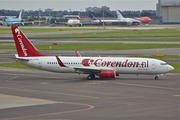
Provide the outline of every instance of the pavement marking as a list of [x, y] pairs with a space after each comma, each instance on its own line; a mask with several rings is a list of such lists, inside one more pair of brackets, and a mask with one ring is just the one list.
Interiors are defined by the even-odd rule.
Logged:
[[[23, 97], [19, 96], [11, 95], [0, 94], [0, 97], [8, 97], [12, 98], [13, 97], [23, 99], [28, 99], [23, 101], [27, 102], [27, 100], [30, 100], [32, 103], [32, 100], [36, 100], [40, 102], [39, 103], [43, 104], [43, 101], [48, 102], [50, 104], [58, 104], [56, 103], [64, 104], [77, 105], [82, 106], [86, 106], [87, 108], [82, 109], [78, 109], [67, 111], [58, 112], [50, 113], [39, 114], [27, 116], [22, 116], [11, 118], [6, 118], [0, 119], [0, 120], [4, 120], [17, 119], [27, 118], [38, 117], [43, 116], [54, 115], [66, 113], [70, 113], [84, 111], [90, 110], [95, 108], [94, 106], [86, 104], [78, 103], [63, 102], [57, 101], [48, 100], [35, 98]], [[14, 99], [9, 99], [12, 100], [14, 101]], [[37, 105], [39, 105], [38, 103]], [[22, 107], [21, 105], [20, 107]]]
[[51, 84], [47, 82], [46, 82], [42, 82], [39, 84]]
[[[0, 73], [1, 74], [11, 75], [22, 76], [27, 76], [34, 77], [45, 78], [44, 76], [32, 75], [28, 75], [20, 74], [6, 73]], [[69, 79], [60, 77], [46, 77], [47, 78], [51, 78], [52, 80], [52, 78], [56, 79], [60, 79], [69, 80]], [[72, 80], [80, 80], [78, 79], [71, 79]]]
[[30, 106], [40, 105], [47, 104], [52, 104], [56, 103], [56, 102], [48, 100], [38, 99], [36, 98], [32, 98], [17, 96], [4, 94], [0, 94], [0, 109], [11, 108], [17, 107]]
[[18, 77], [19, 76], [14, 76], [16, 77], [13, 77], [5, 81], [7, 82], [14, 79]]
[[100, 84], [102, 83], [94, 82], [91, 82], [87, 83], [84, 84], [96, 85], [94, 84], [98, 85], [96, 84]]
[[178, 90], [179, 92], [180, 89], [176, 88], [172, 88], [164, 87], [153, 86], [145, 85], [134, 84], [124, 83], [115, 83], [118, 84], [124, 85], [133, 86], [143, 87], [152, 88], [156, 88], [161, 89], [174, 90]]
[[74, 100], [78, 101], [81, 100], [79, 101], [84, 100], [96, 100], [94, 99], [99, 100], [109, 100], [122, 99], [135, 99], [144, 98], [144, 96], [136, 96], [134, 97], [117, 97], [103, 98], [80, 98], [66, 99], [55, 99], [55, 101], [59, 101], [60, 100], [61, 101], [66, 100], [66, 101], [70, 100], [71, 102], [71, 100], [76, 101]]
[[57, 94], [61, 95], [74, 96], [80, 97], [91, 98], [96, 98], [96, 99], [100, 97], [89, 96], [83, 95], [70, 94], [66, 93], [62, 93], [50, 92], [43, 91], [33, 90], [25, 89], [15, 88], [1, 87], [0, 88], [6, 89], [17, 90], [21, 90], [31, 92], [38, 92], [51, 94], [55, 94], [59, 95]]
[[172, 95], [175, 97], [180, 97], [180, 95]]

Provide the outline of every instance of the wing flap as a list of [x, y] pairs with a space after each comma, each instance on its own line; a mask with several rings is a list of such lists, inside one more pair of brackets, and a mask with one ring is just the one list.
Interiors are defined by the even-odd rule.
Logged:
[[79, 67], [81, 68], [72, 68], [77, 72], [86, 74], [93, 73], [91, 72], [96, 73], [100, 73], [98, 72], [102, 69], [96, 68], [89, 68], [85, 67], [87, 68], [83, 68]]

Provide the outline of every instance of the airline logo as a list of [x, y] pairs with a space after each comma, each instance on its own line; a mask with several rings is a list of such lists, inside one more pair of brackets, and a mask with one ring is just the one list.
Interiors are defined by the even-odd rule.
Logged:
[[136, 68], [134, 67], [139, 68], [148, 68], [149, 64], [149, 61], [148, 60], [143, 62], [134, 62], [130, 61], [127, 59], [124, 61], [105, 61], [102, 59], [92, 60], [94, 59], [83, 59], [82, 61], [82, 65], [84, 66], [88, 66], [86, 67], [93, 65], [95, 65], [97, 67], [129, 67], [129, 68], [131, 67]]
[[17, 33], [17, 38], [18, 40], [24, 55], [24, 56], [28, 56], [27, 55], [26, 49], [27, 50], [24, 45], [22, 41], [22, 37], [19, 29], [17, 27], [15, 30], [16, 35]]

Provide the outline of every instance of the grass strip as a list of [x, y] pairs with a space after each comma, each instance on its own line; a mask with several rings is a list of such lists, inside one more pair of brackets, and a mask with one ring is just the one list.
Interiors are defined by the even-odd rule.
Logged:
[[62, 41], [66, 41], [64, 40], [69, 41], [170, 41], [168, 42], [175, 41], [180, 41], [180, 38], [135, 38], [131, 37], [133, 38], [82, 38], [78, 39], [80, 38], [76, 39], [77, 38], [73, 39], [65, 39], [59, 38], [60, 39], [55, 39], [53, 40]]
[[25, 69], [29, 69], [38, 70], [36, 68], [32, 68], [19, 63], [15, 62], [10, 62], [12, 63], [0, 63], [0, 66], [7, 67], [16, 68]]
[[174, 70], [170, 72], [173, 73], [180, 73], [180, 63], [166, 63], [174, 67]]
[[[35, 45], [35, 46], [38, 50], [119, 50], [136, 49], [147, 49], [164, 48], [179, 48], [180, 46], [180, 44], [128, 44], [112, 43], [97, 43], [95, 44], [66, 44], [50, 45]], [[16, 49], [15, 46], [1, 46], [0, 49]], [[51, 49], [50, 48], [51, 45]]]
[[160, 57], [152, 56], [128, 56], [131, 57], [139, 57], [148, 58], [161, 59], [180, 59], [180, 55], [170, 55], [166, 56], [166, 54], [164, 57]]
[[98, 32], [94, 33], [96, 32], [87, 33], [79, 34], [62, 34], [50, 35], [46, 35], [32, 36], [35, 37], [124, 37], [141, 36], [180, 36], [180, 30], [178, 29], [156, 29], [154, 30], [139, 30], [135, 31], [131, 30], [117, 31], [112, 31]]

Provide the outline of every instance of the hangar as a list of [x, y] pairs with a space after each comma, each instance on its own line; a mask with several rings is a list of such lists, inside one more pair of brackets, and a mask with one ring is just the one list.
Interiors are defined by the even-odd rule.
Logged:
[[160, 16], [162, 17], [162, 21], [161, 22], [165, 24], [168, 23], [166, 24], [170, 24], [175, 23], [173, 24], [179, 23], [180, 25], [180, 0], [157, 0], [159, 1], [156, 6], [156, 15], [160, 17]]

